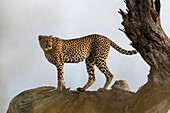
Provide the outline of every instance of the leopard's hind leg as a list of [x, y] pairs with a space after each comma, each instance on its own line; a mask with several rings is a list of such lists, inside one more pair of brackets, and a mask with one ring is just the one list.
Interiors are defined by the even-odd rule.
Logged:
[[89, 76], [88, 81], [84, 87], [82, 88], [81, 89], [80, 87], [76, 89], [79, 91], [84, 91], [94, 83], [95, 79], [95, 66], [94, 57], [93, 59], [90, 55], [86, 60], [86, 65], [87, 71]]
[[96, 65], [99, 69], [105, 76], [106, 78], [106, 82], [103, 88], [100, 88], [97, 90], [102, 91], [103, 91], [107, 89], [113, 78], [113, 75], [109, 70], [106, 64], [106, 59], [105, 59], [100, 58], [96, 60], [95, 63]]

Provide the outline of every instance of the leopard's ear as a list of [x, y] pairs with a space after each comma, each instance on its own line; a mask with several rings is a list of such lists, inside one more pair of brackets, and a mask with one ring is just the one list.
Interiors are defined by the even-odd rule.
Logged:
[[54, 36], [52, 35], [48, 36], [51, 38]]
[[42, 35], [39, 35], [38, 40], [39, 38], [39, 42], [42, 38]]

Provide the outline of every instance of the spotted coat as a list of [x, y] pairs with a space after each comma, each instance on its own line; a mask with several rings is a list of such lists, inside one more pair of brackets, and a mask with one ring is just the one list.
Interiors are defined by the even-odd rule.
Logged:
[[101, 72], [105, 75], [106, 79], [106, 82], [103, 88], [100, 88], [101, 91], [106, 90], [110, 83], [113, 78], [113, 75], [109, 70], [106, 63], [106, 59], [108, 56], [109, 51], [111, 46], [118, 51], [123, 54], [128, 55], [132, 55], [137, 53], [137, 51], [135, 50], [130, 51], [123, 49], [106, 37], [98, 34], [94, 34], [86, 36], [80, 38], [73, 39], [69, 40], [64, 40], [56, 37], [50, 36], [44, 36], [40, 35], [39, 38], [39, 42], [41, 47], [44, 51], [46, 57], [48, 61], [56, 66], [58, 71], [58, 90], [61, 90], [65, 88], [64, 80], [63, 75], [63, 69], [64, 63], [77, 63], [82, 61], [85, 60], [86, 64], [86, 66], [89, 77], [88, 81], [85, 86], [81, 88], [77, 88], [78, 91], [84, 91], [89, 87], [92, 85], [95, 80], [95, 66], [97, 66]]

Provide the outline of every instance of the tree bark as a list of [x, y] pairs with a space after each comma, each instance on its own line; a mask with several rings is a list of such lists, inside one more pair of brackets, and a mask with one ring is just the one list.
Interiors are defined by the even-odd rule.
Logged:
[[21, 93], [12, 100], [8, 109], [7, 113], [125, 113], [125, 109], [129, 99], [130, 98], [134, 95], [134, 93], [129, 91], [129, 88], [125, 86], [125, 87], [120, 88], [120, 87], [125, 85], [121, 81], [122, 85], [114, 85], [112, 89], [107, 91], [102, 92], [92, 91], [79, 92], [75, 91], [65, 90], [61, 92], [57, 91], [55, 87], [41, 87], [25, 91]]
[[131, 113], [140, 112], [158, 112], [162, 113], [167, 112], [168, 109], [170, 109], [170, 99], [169, 101], [170, 95], [170, 41], [166, 34], [164, 32], [161, 26], [160, 21], [160, 0], [144, 0], [146, 1], [140, 0], [126, 0], [127, 12], [127, 13], [123, 12], [120, 8], [120, 13], [122, 16], [123, 20], [122, 25], [124, 26], [124, 30], [122, 30], [132, 42], [132, 46], [137, 49], [137, 50], [150, 67], [150, 73], [148, 76], [148, 82], [132, 97], [130, 102], [128, 106], [129, 106], [126, 112], [133, 112]]
[[160, 0], [125, 0], [127, 8], [127, 12], [125, 12], [120, 9], [119, 13], [122, 15], [123, 20], [122, 25], [124, 26], [124, 30], [122, 30], [132, 42], [132, 46], [137, 50], [145, 61], [150, 67], [150, 72], [148, 76], [148, 82], [137, 91], [136, 93], [115, 87], [110, 90], [102, 92], [92, 91], [88, 91], [80, 93], [72, 91], [66, 90], [58, 93], [54, 87], [43, 87], [30, 90], [24, 92], [15, 97], [11, 102], [7, 113], [167, 113], [170, 108], [170, 40], [164, 32], [161, 26], [160, 21]]

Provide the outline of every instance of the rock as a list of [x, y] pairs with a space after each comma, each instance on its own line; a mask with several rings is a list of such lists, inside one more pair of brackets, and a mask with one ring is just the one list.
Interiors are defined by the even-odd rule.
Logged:
[[119, 81], [115, 81], [114, 85], [111, 87], [112, 89], [114, 88], [123, 89], [121, 90], [131, 91], [131, 90], [126, 80], [117, 80]]

